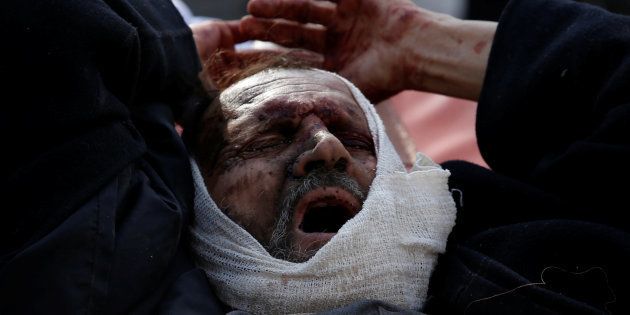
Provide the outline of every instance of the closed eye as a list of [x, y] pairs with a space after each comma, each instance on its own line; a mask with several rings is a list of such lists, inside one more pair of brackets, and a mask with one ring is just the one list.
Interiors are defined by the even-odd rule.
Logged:
[[362, 135], [354, 133], [342, 133], [337, 136], [345, 147], [350, 149], [363, 150], [372, 152], [374, 151], [374, 147], [372, 139]]
[[264, 153], [274, 151], [283, 147], [287, 144], [291, 144], [291, 140], [284, 137], [277, 136], [276, 137], [257, 139], [243, 146], [242, 153], [247, 154], [253, 154]]

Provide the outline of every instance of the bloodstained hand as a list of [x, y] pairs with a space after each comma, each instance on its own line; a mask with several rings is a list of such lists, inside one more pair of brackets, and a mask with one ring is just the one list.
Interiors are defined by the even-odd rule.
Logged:
[[247, 36], [262, 40], [271, 41], [287, 47], [298, 47], [307, 49], [323, 54], [325, 59], [325, 68], [339, 73], [357, 85], [371, 101], [377, 102], [409, 87], [408, 77], [413, 71], [406, 65], [412, 63], [415, 69], [422, 61], [422, 56], [416, 53], [411, 53], [421, 37], [415, 35], [421, 28], [430, 27], [432, 15], [406, 0], [342, 0], [332, 1], [310, 0], [251, 0], [248, 5], [248, 10], [252, 16], [243, 19], [242, 30]]
[[252, 16], [242, 18], [241, 31], [249, 37], [272, 42], [288, 47], [297, 47], [323, 54], [325, 68], [337, 72], [357, 85], [372, 102], [376, 103], [405, 89], [421, 90], [474, 100], [478, 98], [485, 74], [490, 49], [497, 23], [477, 21], [465, 21], [419, 8], [408, 0], [250, 0], [247, 8]]

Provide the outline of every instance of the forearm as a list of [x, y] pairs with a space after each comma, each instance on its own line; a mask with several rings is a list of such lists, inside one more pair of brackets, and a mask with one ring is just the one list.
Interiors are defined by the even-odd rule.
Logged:
[[444, 15], [426, 11], [418, 8], [421, 13], [416, 15], [419, 19], [417, 26], [408, 35], [410, 44], [407, 48], [407, 52], [404, 60], [405, 65], [411, 74], [408, 78], [407, 85], [408, 89], [420, 90], [457, 97], [473, 100], [478, 100], [480, 93], [488, 62], [489, 55], [497, 25], [493, 22], [477, 21], [467, 21]]

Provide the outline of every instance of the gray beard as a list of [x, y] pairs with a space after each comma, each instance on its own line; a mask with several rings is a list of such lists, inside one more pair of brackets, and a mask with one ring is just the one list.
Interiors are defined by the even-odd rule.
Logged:
[[278, 216], [269, 243], [265, 247], [272, 257], [292, 262], [304, 262], [311, 258], [318, 250], [308, 250], [302, 249], [295, 245], [293, 240], [292, 221], [294, 211], [297, 204], [308, 192], [321, 187], [339, 187], [345, 189], [362, 202], [365, 200], [366, 194], [355, 180], [346, 173], [333, 170], [326, 170], [321, 168], [310, 172], [307, 176], [298, 179], [294, 179], [290, 181], [284, 197], [279, 203], [278, 207], [279, 211]]

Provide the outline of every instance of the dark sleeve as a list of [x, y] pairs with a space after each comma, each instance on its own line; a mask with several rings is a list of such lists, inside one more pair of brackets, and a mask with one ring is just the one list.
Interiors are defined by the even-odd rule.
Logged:
[[[163, 155], [182, 154], [182, 148], [170, 141], [172, 131], [149, 126], [165, 126], [172, 129], [173, 119], [177, 119], [195, 89], [199, 63], [190, 31], [169, 1], [92, 0], [75, 2], [59, 1], [14, 1], [4, 1], [0, 15], [0, 31], [5, 44], [0, 51], [0, 89], [3, 99], [0, 108], [0, 139], [7, 150], [3, 150], [3, 161], [0, 165], [0, 189], [8, 206], [1, 216], [3, 253], [10, 251], [36, 234], [44, 233], [62, 220], [132, 162], [142, 157], [149, 150]], [[164, 107], [160, 122], [143, 117], [147, 107]], [[165, 181], [172, 187], [173, 179], [164, 176]]]
[[187, 163], [186, 151], [173, 130], [173, 120], [179, 118], [185, 106], [193, 103], [198, 86], [197, 75], [200, 67], [190, 30], [168, 0], [155, 1], [95, 0], [74, 2], [60, 1], [5, 1], [1, 10], [0, 29], [5, 44], [0, 52], [0, 72], [3, 100], [0, 109], [0, 138], [5, 148], [0, 169], [0, 189], [8, 206], [2, 214], [3, 254], [9, 252], [33, 237], [45, 233], [64, 219], [76, 208], [131, 163], [145, 156], [180, 200], [190, 197], [191, 185], [179, 179], [185, 171]]
[[[0, 314], [89, 313], [118, 314], [153, 314], [161, 310], [174, 313], [217, 313], [218, 305], [202, 273], [196, 270], [187, 252], [186, 233], [192, 195], [192, 185], [187, 152], [173, 125], [186, 107], [196, 102], [197, 74], [200, 68], [191, 32], [169, 0], [95, 0], [73, 1], [48, 0], [4, 1], [0, 13], [0, 32], [3, 42], [0, 52], [0, 138], [5, 148], [0, 166], [0, 188], [3, 204], [0, 214]], [[183, 296], [186, 290], [196, 290], [194, 295]]]
[[628, 283], [630, 276], [627, 267], [630, 263], [628, 222], [625, 218], [628, 208], [624, 197], [630, 172], [630, 82], [630, 19], [591, 6], [563, 0], [513, 0], [507, 6], [500, 20], [478, 109], [477, 124], [478, 141], [482, 154], [493, 171], [464, 162], [450, 162], [443, 165], [453, 173], [449, 180], [458, 208], [457, 220], [445, 254], [441, 256], [432, 277], [425, 312], [437, 314], [625, 314], [630, 310]]
[[[626, 284], [630, 279], [627, 267], [630, 263], [630, 234], [613, 226], [599, 223], [597, 216], [570, 205], [532, 185], [496, 173], [483, 167], [461, 161], [451, 161], [442, 165], [451, 171], [449, 182], [458, 209], [455, 227], [449, 236], [448, 247], [439, 260], [430, 282], [425, 312], [432, 314], [626, 314], [630, 309], [630, 292]], [[594, 213], [599, 209], [589, 209]]]
[[587, 205], [608, 210], [608, 221], [617, 223], [628, 207], [623, 207], [630, 170], [630, 70], [630, 18], [613, 14], [592, 6], [563, 0], [548, 1], [540, 0], [514, 0], [507, 7], [500, 21], [491, 53], [484, 88], [480, 99], [477, 120], [478, 141], [483, 156], [493, 170], [504, 175], [532, 184], [545, 191], [579, 205]]

